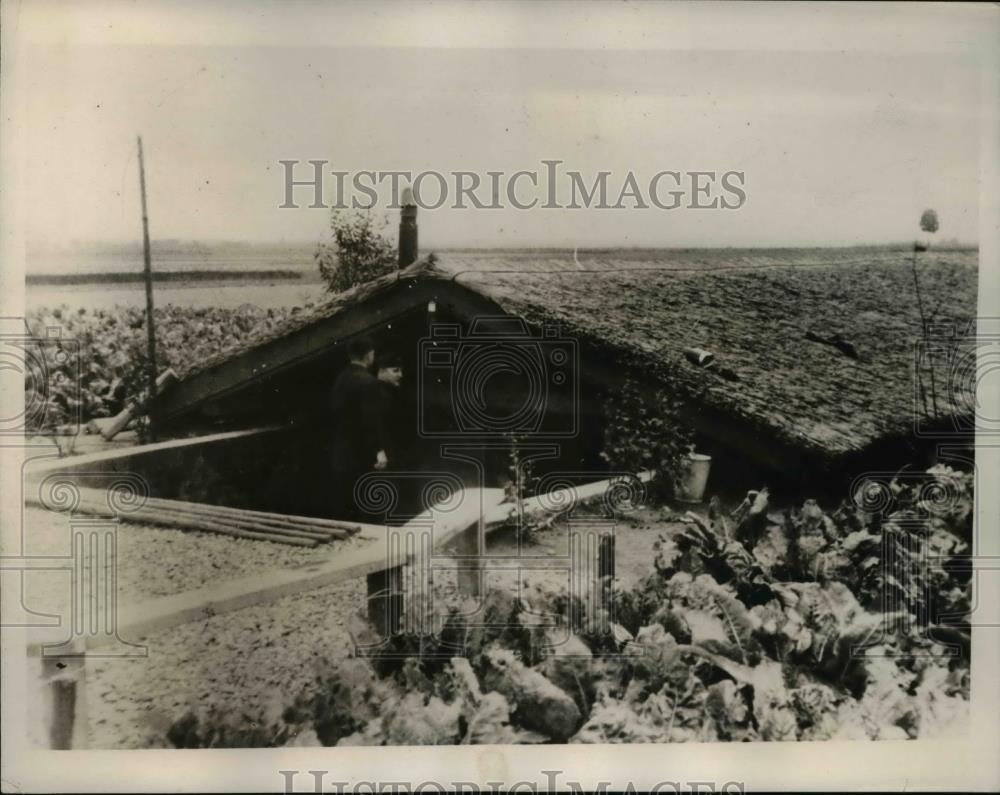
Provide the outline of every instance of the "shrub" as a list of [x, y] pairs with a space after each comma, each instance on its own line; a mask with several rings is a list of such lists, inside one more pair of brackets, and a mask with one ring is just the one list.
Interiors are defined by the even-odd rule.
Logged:
[[396, 249], [386, 234], [388, 222], [384, 217], [379, 221], [374, 220], [369, 211], [352, 213], [335, 209], [331, 215], [330, 227], [333, 237], [333, 243], [320, 243], [315, 255], [322, 279], [330, 292], [341, 292], [395, 270], [397, 263]]
[[615, 471], [638, 472], [651, 469], [657, 470], [658, 476], [653, 485], [664, 497], [672, 492], [674, 480], [682, 474], [687, 455], [693, 447], [693, 433], [681, 420], [681, 403], [663, 390], [648, 391], [630, 378], [620, 390], [609, 395], [604, 405], [604, 441], [601, 455]]

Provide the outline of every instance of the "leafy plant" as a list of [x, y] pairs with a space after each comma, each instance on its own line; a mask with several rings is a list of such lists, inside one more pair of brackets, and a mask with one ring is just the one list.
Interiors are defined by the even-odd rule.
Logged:
[[517, 530], [522, 541], [530, 541], [539, 526], [524, 511], [524, 499], [534, 495], [537, 488], [538, 478], [535, 473], [535, 462], [533, 458], [523, 458], [521, 450], [523, 439], [513, 434], [508, 434], [509, 449], [508, 454], [508, 469], [509, 477], [504, 486], [505, 500], [514, 504], [517, 518]]
[[656, 470], [658, 475], [651, 487], [665, 496], [670, 495], [674, 487], [674, 481], [684, 473], [688, 453], [693, 449], [693, 433], [681, 420], [682, 405], [673, 395], [663, 390], [646, 390], [637, 382], [630, 379], [618, 390], [607, 397], [604, 406], [604, 438], [601, 456], [614, 470], [632, 472]]
[[[661, 538], [651, 573], [635, 587], [617, 591], [612, 633], [578, 632], [585, 607], [579, 595], [540, 582], [516, 596], [501, 588], [488, 593], [481, 604], [449, 604], [440, 636], [396, 636], [368, 658], [325, 663], [313, 687], [279, 715], [272, 707], [252, 718], [258, 728], [247, 734], [244, 713], [186, 716], [170, 735], [180, 745], [321, 743], [346, 745], [538, 742], [620, 742], [884, 739], [946, 736], [969, 717], [968, 639], [963, 640], [961, 610], [968, 610], [969, 579], [949, 562], [965, 554], [971, 534], [972, 475], [941, 466], [888, 484], [892, 500], [875, 512], [848, 501], [829, 512], [810, 499], [793, 511], [769, 512], [766, 488], [755, 491], [728, 517], [713, 500], [707, 518], [688, 513], [685, 527]], [[922, 541], [894, 568], [871, 563], [904, 532]], [[941, 556], [933, 566], [916, 567], [913, 554]], [[961, 616], [946, 623], [938, 615], [943, 605]], [[881, 599], [888, 593], [899, 598], [887, 612]], [[929, 614], [937, 624], [920, 623]]]
[[[41, 346], [45, 356], [44, 383], [25, 382], [27, 405], [43, 404], [44, 410], [30, 413], [28, 432], [54, 434], [63, 438], [65, 426], [78, 420], [84, 425], [92, 419], [115, 416], [132, 400], [143, 394], [147, 385], [147, 355], [144, 310], [136, 307], [119, 307], [72, 311], [60, 307], [33, 309], [26, 319], [32, 336], [45, 338], [47, 328], [60, 329], [60, 342]], [[158, 368], [160, 372], [170, 367], [180, 374], [191, 365], [269, 331], [301, 310], [297, 308], [263, 310], [250, 305], [233, 308], [188, 308], [168, 304], [155, 309]], [[135, 420], [138, 431], [143, 429], [143, 420]]]
[[330, 229], [334, 240], [330, 243], [321, 243], [318, 247], [315, 256], [321, 277], [330, 292], [341, 292], [393, 271], [397, 265], [396, 251], [386, 232], [389, 223], [385, 217], [376, 220], [369, 210], [361, 211], [350, 211], [335, 209], [331, 212]]

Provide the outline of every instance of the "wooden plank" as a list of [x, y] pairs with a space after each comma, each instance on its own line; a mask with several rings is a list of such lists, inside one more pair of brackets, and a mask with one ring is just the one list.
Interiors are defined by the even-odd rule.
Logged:
[[[129, 401], [125, 408], [116, 416], [102, 421], [93, 420], [101, 435], [107, 441], [112, 441], [117, 434], [121, 432], [142, 408], [139, 398]], [[156, 380], [156, 393], [158, 394], [170, 385], [178, 380], [176, 374], [171, 368], [167, 368]]]
[[[220, 442], [284, 430], [284, 426], [266, 426], [252, 429], [219, 433], [142, 445], [136, 445], [66, 458], [59, 458], [51, 454], [48, 446], [38, 446], [38, 450], [46, 451], [46, 455], [30, 458], [25, 466], [26, 504], [40, 504], [27, 486], [37, 487], [48, 474], [65, 474], [71, 482], [74, 475], [84, 476], [98, 465], [124, 462], [138, 456], [153, 455], [174, 449]], [[360, 534], [365, 538], [380, 538], [384, 530], [383, 525], [268, 512], [254, 512], [263, 516], [334, 529]], [[227, 506], [211, 506], [221, 511], [241, 511], [246, 509], [234, 509]], [[160, 498], [146, 498], [150, 504], [158, 502]], [[89, 487], [80, 486], [81, 493], [87, 492]], [[93, 489], [103, 495], [105, 491]]]
[[[120, 606], [118, 614], [118, 636], [133, 641], [180, 624], [205, 619], [251, 606], [275, 601], [283, 597], [332, 585], [383, 570], [387, 565], [387, 549], [385, 544], [372, 543], [363, 547], [339, 552], [327, 560], [226, 581], [183, 593], [149, 600], [136, 605]], [[479, 521], [480, 517], [500, 504], [504, 497], [503, 489], [468, 489], [459, 508], [436, 516], [430, 511], [411, 521], [416, 532], [421, 532], [429, 521], [434, 521], [435, 547], [444, 544]], [[58, 643], [65, 640], [65, 629], [57, 627], [33, 627], [29, 630], [33, 648], [43, 643]], [[106, 634], [86, 637], [87, 649], [96, 649], [111, 641]], [[400, 565], [400, 560], [394, 560], [392, 565]], [[405, 524], [399, 531], [407, 532]], [[410, 556], [401, 560], [409, 563]]]
[[[316, 546], [319, 540], [313, 538], [275, 530], [264, 531], [247, 529], [237, 523], [227, 523], [201, 516], [166, 513], [140, 509], [126, 515], [126, 521], [151, 524], [183, 530], [195, 530], [247, 539], [311, 547]], [[82, 502], [75, 508], [76, 512], [104, 517], [112, 516], [113, 512], [105, 505], [96, 505]]]
[[31, 482], [35, 482], [52, 473], [71, 473], [75, 471], [85, 471], [93, 465], [138, 456], [143, 456], [183, 447], [215, 443], [282, 430], [282, 426], [266, 426], [257, 428], [219, 433], [115, 449], [65, 458], [48, 458], [29, 461], [25, 466], [26, 479]]
[[[130, 511], [116, 512], [109, 506], [106, 498], [107, 492], [96, 488], [78, 487], [79, 501], [77, 512], [93, 515], [106, 516], [127, 521], [162, 524], [154, 514], [163, 514], [175, 518], [187, 517], [194, 521], [202, 520], [243, 529], [268, 533], [283, 534], [320, 541], [342, 540], [361, 532], [361, 526], [342, 522], [317, 522], [301, 523], [294, 517], [212, 505], [154, 498], [147, 498], [141, 505]], [[25, 504], [50, 508], [38, 494], [29, 491], [25, 498]], [[171, 520], [169, 526], [178, 526]]]
[[[615, 480], [608, 479], [554, 491], [540, 497], [527, 498], [521, 502], [525, 518], [535, 518], [554, 513], [548, 509], [547, 505], [560, 505], [560, 513], [570, 510], [578, 503], [603, 496]], [[484, 515], [483, 519], [487, 533], [508, 525], [516, 520], [516, 507], [514, 503], [505, 503], [496, 507]], [[649, 483], [656, 474], [652, 471], [645, 471], [635, 476], [643, 483]]]
[[[144, 509], [125, 516], [123, 520], [155, 524], [165, 524], [182, 529], [201, 529], [201, 525], [208, 523], [214, 526], [258, 533], [266, 537], [261, 540], [274, 540], [288, 543], [290, 539], [305, 539], [318, 543], [349, 538], [347, 532], [337, 536], [293, 527], [266, 524], [229, 516], [218, 516], [208, 513], [185, 512], [172, 509]], [[99, 515], [106, 516], [113, 514], [105, 508]]]
[[209, 509], [213, 512], [222, 514], [243, 515], [256, 521], [273, 520], [285, 524], [305, 525], [326, 530], [344, 531], [351, 534], [360, 532], [361, 524], [337, 520], [330, 520], [322, 518], [238, 508], [207, 503], [199, 503], [159, 498], [148, 498], [146, 503], [173, 507], [179, 510], [205, 510]]
[[368, 574], [366, 578], [367, 610], [368, 621], [379, 635], [388, 636], [399, 631], [404, 608], [403, 579], [403, 566], [395, 566]]
[[[188, 516], [205, 518], [224, 524], [230, 524], [244, 528], [270, 532], [287, 533], [321, 540], [344, 539], [351, 537], [352, 533], [345, 529], [326, 527], [300, 523], [290, 520], [273, 519], [266, 516], [262, 517], [251, 511], [227, 510], [217, 510], [216, 506], [167, 500], [150, 500], [146, 501], [142, 510], [166, 513], [178, 516]], [[129, 513], [120, 517], [127, 522], [130, 518]]]
[[486, 550], [480, 549], [480, 536], [479, 529], [477, 525], [475, 533], [470, 529], [457, 537], [453, 546], [455, 555], [458, 559], [459, 567], [456, 573], [457, 586], [460, 592], [469, 597], [478, 597], [482, 595], [483, 575], [483, 558]]
[[[162, 508], [141, 506], [123, 513], [116, 512], [108, 504], [101, 491], [96, 489], [81, 488], [79, 501], [73, 509], [74, 513], [120, 519], [126, 522], [153, 524], [185, 530], [195, 530], [232, 535], [237, 537], [314, 547], [320, 541], [328, 541], [333, 537], [325, 533], [318, 533], [307, 530], [264, 525], [227, 516], [222, 517], [207, 513], [197, 513], [182, 511], [172, 508]], [[25, 497], [25, 504], [49, 508], [39, 495], [29, 494]], [[338, 538], [350, 537], [344, 531]]]

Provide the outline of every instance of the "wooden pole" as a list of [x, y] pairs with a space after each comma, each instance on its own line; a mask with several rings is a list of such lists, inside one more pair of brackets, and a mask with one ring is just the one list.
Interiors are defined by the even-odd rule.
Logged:
[[[936, 420], [938, 416], [938, 409], [936, 397], [936, 391], [935, 374], [931, 347], [928, 343], [928, 329], [926, 316], [924, 310], [917, 269], [917, 262], [918, 244], [914, 242], [911, 267], [921, 325], [921, 338], [927, 358], [930, 363], [931, 399], [933, 411], [933, 419]], [[922, 376], [920, 370], [921, 362], [918, 358], [915, 366], [919, 392], [924, 405], [925, 414], [927, 414], [926, 397]]]
[[396, 566], [368, 574], [366, 579], [367, 587], [367, 596], [368, 620], [374, 627], [377, 633], [384, 637], [389, 637], [399, 632], [401, 628], [401, 618], [405, 607], [402, 587], [403, 577], [403, 566]]
[[615, 537], [612, 531], [599, 536], [598, 549], [598, 572], [601, 606], [606, 612], [607, 620], [614, 621], [613, 606], [614, 581], [616, 573]]
[[40, 652], [40, 660], [43, 691], [41, 695], [43, 727], [50, 749], [56, 750], [85, 749], [88, 745], [88, 732], [85, 659], [86, 645], [84, 640], [78, 638], [70, 641], [71, 649], [66, 656], [48, 656]]
[[150, 440], [155, 441], [155, 426], [152, 409], [152, 403], [157, 393], [156, 343], [155, 338], [153, 292], [150, 245], [142, 139], [137, 136], [140, 185], [144, 252], [144, 271], [146, 298], [146, 315], [148, 366], [148, 393], [147, 412]]

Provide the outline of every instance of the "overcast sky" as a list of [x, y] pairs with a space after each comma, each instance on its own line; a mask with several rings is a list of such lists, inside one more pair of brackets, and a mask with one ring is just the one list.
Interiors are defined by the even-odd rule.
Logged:
[[[323, 159], [339, 170], [532, 170], [545, 158], [561, 158], [567, 169], [612, 171], [612, 184], [630, 170], [647, 179], [661, 170], [745, 171], [748, 203], [739, 211], [656, 210], [439, 210], [420, 213], [421, 242], [427, 246], [714, 246], [837, 245], [912, 239], [922, 209], [935, 207], [942, 221], [940, 236], [977, 240], [980, 128], [979, 63], [959, 53], [888, 53], [829, 48], [823, 51], [650, 49], [588, 48], [438, 47], [359, 47], [317, 45], [314, 35], [293, 46], [271, 41], [144, 45], [117, 41], [86, 42], [64, 35], [39, 39], [23, 53], [27, 241], [138, 240], [139, 222], [135, 134], [144, 135], [152, 235], [161, 238], [314, 241], [323, 236], [328, 217], [325, 211], [277, 209], [283, 198], [281, 159]], [[526, 32], [535, 21], [524, 11], [518, 17]], [[520, 42], [515, 30], [496, 44]], [[335, 10], [324, 17], [325, 24], [337, 24]], [[358, 25], [378, 28], [376, 17]]]

